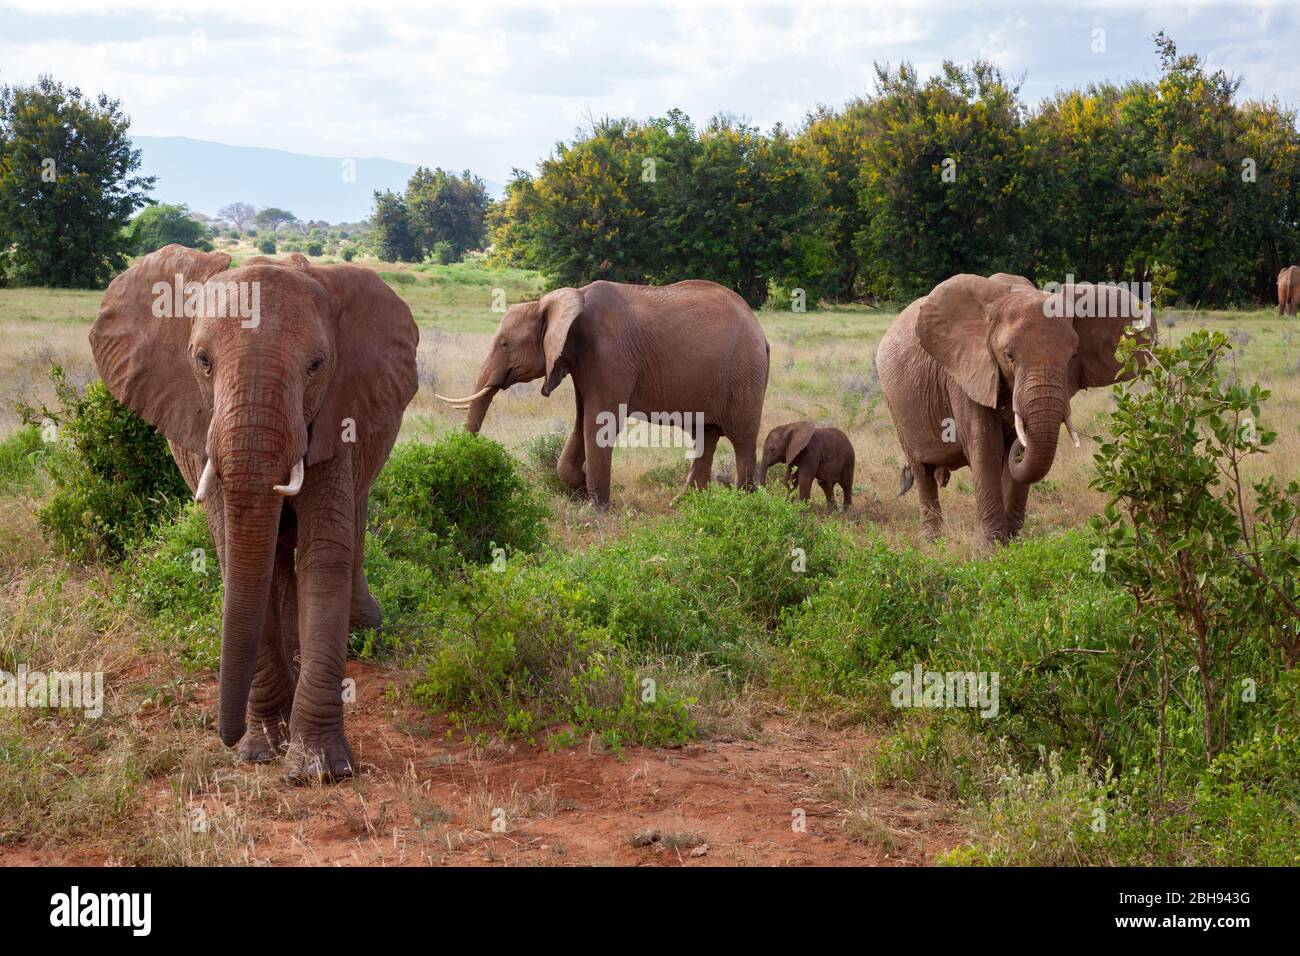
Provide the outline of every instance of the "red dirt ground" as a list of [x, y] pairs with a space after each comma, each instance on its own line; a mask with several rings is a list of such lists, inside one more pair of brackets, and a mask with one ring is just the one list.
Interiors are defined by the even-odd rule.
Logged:
[[[755, 740], [707, 740], [676, 749], [630, 747], [621, 756], [589, 746], [559, 751], [520, 744], [475, 748], [443, 724], [393, 701], [387, 692], [396, 675], [390, 668], [351, 661], [358, 699], [346, 712], [348, 735], [363, 771], [357, 779], [333, 786], [296, 788], [283, 781], [278, 764], [246, 769], [223, 759], [191, 807], [203, 805], [213, 823], [237, 821], [225, 850], [256, 865], [916, 865], [961, 842], [962, 834], [947, 810], [928, 805], [917, 827], [916, 799], [884, 790], [872, 796], [871, 817], [884, 839], [856, 839], [842, 790], [830, 785], [842, 768], [853, 764], [874, 741], [865, 736], [782, 719], [767, 720]], [[93, 842], [75, 849], [9, 847], [0, 853], [0, 865], [120, 862]], [[154, 823], [175, 818], [179, 802], [165, 776], [146, 784], [146, 804], [154, 810]], [[214, 708], [215, 679], [202, 681], [191, 706]], [[800, 815], [807, 823], [802, 831], [793, 825]]]

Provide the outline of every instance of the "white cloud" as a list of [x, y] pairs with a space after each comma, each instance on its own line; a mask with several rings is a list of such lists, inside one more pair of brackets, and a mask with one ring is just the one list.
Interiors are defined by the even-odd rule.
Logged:
[[[161, 11], [155, 0], [117, 0], [109, 13], [99, 0], [16, 0], [0, 4], [0, 82], [25, 82], [44, 72], [87, 89], [121, 97], [139, 135], [180, 135], [338, 156], [374, 156], [474, 170], [501, 181], [513, 166], [530, 167], [590, 115], [629, 113], [640, 117], [679, 106], [701, 124], [718, 111], [735, 113], [766, 127], [778, 121], [794, 126], [818, 103], [836, 104], [871, 90], [874, 62], [910, 61], [929, 72], [944, 59], [991, 58], [1014, 76], [1025, 75], [1028, 100], [1093, 80], [1152, 76], [1157, 68], [1150, 34], [1165, 27], [1186, 50], [1245, 78], [1243, 94], [1300, 100], [1292, 60], [1299, 27], [1294, 9], [1284, 4], [1113, 0], [1033, 7], [1007, 1], [958, 6], [922, 0], [914, 3], [740, 2], [522, 3], [493, 0], [433, 4], [394, 0], [371, 7], [346, 0], [251, 2], [196, 0]], [[1107, 54], [1090, 53], [1091, 30], [1100, 24], [1108, 31]]]

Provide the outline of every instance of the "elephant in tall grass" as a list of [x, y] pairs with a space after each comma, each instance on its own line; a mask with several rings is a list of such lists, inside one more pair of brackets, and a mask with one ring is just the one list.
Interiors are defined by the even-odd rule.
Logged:
[[877, 370], [906, 461], [902, 471], [902, 494], [916, 481], [926, 535], [934, 537], [942, 527], [937, 484], [956, 468], [971, 466], [981, 532], [986, 539], [1004, 541], [1018, 533], [1023, 524], [1029, 487], [1046, 476], [1054, 461], [1061, 425], [1079, 443], [1070, 415], [1070, 399], [1079, 389], [1111, 385], [1120, 371], [1115, 349], [1130, 324], [1146, 327], [1144, 307], [1123, 288], [1074, 283], [1049, 294], [1022, 277], [999, 274], [989, 278], [966, 274], [947, 279], [928, 295], [910, 304], [888, 328], [876, 351]]
[[575, 394], [575, 420], [557, 465], [558, 476], [570, 489], [586, 491], [599, 506], [609, 502], [612, 452], [617, 429], [609, 426], [627, 416], [648, 416], [651, 422], [679, 424], [697, 439], [687, 487], [704, 488], [710, 479], [713, 455], [719, 438], [727, 436], [735, 449], [737, 486], [754, 487], [758, 434], [769, 369], [769, 347], [762, 329], [746, 302], [733, 291], [710, 281], [690, 280], [659, 287], [597, 281], [581, 288], [560, 288], [535, 301], [513, 305], [504, 315], [479, 372], [473, 393], [460, 399], [437, 397], [468, 410], [467, 430], [478, 433], [495, 393], [519, 383], [542, 379], [541, 394], [548, 397], [567, 375], [572, 377]]
[[370, 270], [348, 265], [316, 266], [300, 255], [281, 261], [258, 257], [231, 271], [229, 256], [170, 245], [138, 261], [109, 285], [90, 335], [95, 362], [110, 392], [165, 435], [175, 461], [206, 512], [224, 583], [218, 713], [218, 735], [246, 761], [263, 762], [285, 753], [287, 774], [297, 782], [351, 775], [357, 763], [344, 733], [343, 685], [349, 628], [380, 625], [381, 611], [368, 590], [362, 563], [367, 495], [396, 438], [404, 409], [416, 391], [417, 328], [405, 303]]
[[1300, 303], [1300, 266], [1292, 265], [1283, 268], [1279, 273], [1277, 283], [1278, 294], [1279, 314], [1294, 316]]

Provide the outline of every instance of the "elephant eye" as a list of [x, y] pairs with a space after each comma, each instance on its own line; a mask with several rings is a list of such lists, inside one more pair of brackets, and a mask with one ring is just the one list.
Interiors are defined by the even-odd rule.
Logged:
[[502, 340], [499, 346], [503, 349], [508, 349], [509, 344], [506, 340]]
[[315, 375], [323, 367], [324, 361], [323, 357], [317, 356], [309, 365], [307, 371], [309, 375]]
[[210, 377], [212, 372], [212, 362], [204, 349], [200, 348], [196, 350], [195, 357], [196, 361], [206, 376]]

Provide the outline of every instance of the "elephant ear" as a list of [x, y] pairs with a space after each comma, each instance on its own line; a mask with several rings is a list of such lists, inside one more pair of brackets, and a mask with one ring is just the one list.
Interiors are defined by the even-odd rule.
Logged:
[[784, 460], [791, 464], [806, 447], [811, 439], [815, 430], [814, 424], [809, 421], [800, 421], [787, 426], [786, 442]]
[[192, 319], [185, 316], [184, 301], [186, 283], [203, 283], [230, 266], [230, 256], [223, 253], [206, 253], [172, 243], [142, 258], [108, 285], [89, 337], [95, 364], [110, 393], [178, 446], [202, 456], [205, 452], [211, 409], [206, 404], [187, 358]]
[[540, 300], [538, 307], [545, 361], [545, 379], [540, 393], [546, 397], [557, 387], [569, 371], [565, 362], [561, 359], [574, 323], [581, 315], [584, 307], [583, 293], [573, 288], [562, 288], [549, 293]]
[[989, 277], [990, 281], [998, 282], [1015, 287], [1036, 290], [1037, 288], [1030, 280], [1023, 276], [1013, 274], [1001, 273], [997, 273]]
[[996, 407], [1000, 376], [999, 368], [987, 343], [997, 303], [1005, 297], [1021, 293], [1019, 287], [972, 274], [960, 274], [940, 283], [921, 303], [916, 328], [921, 345], [956, 381], [971, 399], [986, 407]]
[[[1143, 321], [1143, 303], [1121, 287], [1080, 283], [1066, 286], [1060, 292], [1066, 302], [1073, 302], [1073, 327], [1079, 338], [1076, 379], [1079, 388], [1106, 387], [1114, 383], [1122, 368], [1115, 354], [1120, 341], [1126, 334], [1135, 337], [1141, 342], [1149, 342], [1150, 337], [1147, 329], [1131, 328], [1132, 324]], [[1084, 302], [1093, 302], [1094, 306], [1083, 306]]]
[[352, 420], [358, 442], [371, 435], [397, 431], [403, 412], [418, 389], [416, 360], [419, 332], [407, 305], [373, 270], [345, 264], [315, 266], [297, 255], [292, 259], [327, 290], [334, 304], [336, 366], [327, 393], [312, 425], [307, 456], [307, 466], [332, 458], [344, 444], [345, 420]]

